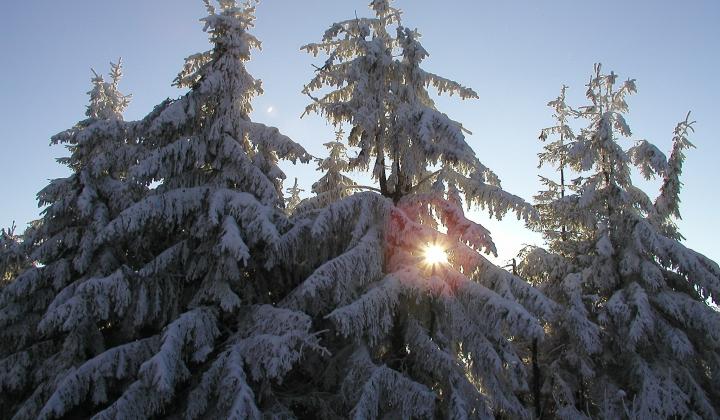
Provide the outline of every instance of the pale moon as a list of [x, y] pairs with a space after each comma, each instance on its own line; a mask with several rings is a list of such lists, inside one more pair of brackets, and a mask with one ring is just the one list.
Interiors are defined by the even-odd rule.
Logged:
[[271, 106], [267, 108], [267, 113], [271, 113], [272, 112], [274, 108]]

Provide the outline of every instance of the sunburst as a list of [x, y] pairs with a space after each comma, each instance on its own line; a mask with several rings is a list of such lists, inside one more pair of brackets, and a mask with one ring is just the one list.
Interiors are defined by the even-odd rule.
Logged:
[[448, 264], [448, 255], [445, 249], [441, 246], [437, 244], [430, 244], [425, 247], [423, 255], [425, 264], [432, 267], [439, 265]]

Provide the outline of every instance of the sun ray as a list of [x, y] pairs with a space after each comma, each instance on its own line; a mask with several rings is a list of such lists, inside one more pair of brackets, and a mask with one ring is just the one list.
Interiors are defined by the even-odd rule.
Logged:
[[441, 246], [437, 244], [430, 244], [425, 247], [424, 252], [424, 261], [426, 265], [431, 266], [439, 265], [448, 263], [448, 256], [446, 250]]

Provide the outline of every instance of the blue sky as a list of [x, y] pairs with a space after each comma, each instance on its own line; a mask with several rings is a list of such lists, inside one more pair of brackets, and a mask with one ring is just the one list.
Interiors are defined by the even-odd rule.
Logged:
[[[720, 91], [720, 79], [716, 76], [720, 62], [720, 2], [715, 0], [663, 1], [640, 0], [595, 2], [574, 0], [537, 1], [423, 0], [398, 0], [395, 4], [404, 10], [404, 25], [419, 28], [429, 55], [425, 68], [465, 84], [479, 92], [480, 100], [440, 99], [439, 108], [474, 132], [467, 139], [482, 161], [500, 175], [505, 189], [529, 200], [539, 188], [537, 162], [539, 130], [553, 122], [546, 103], [556, 96], [562, 83], [569, 85], [570, 104], [583, 104], [584, 85], [596, 61], [625, 78], [637, 78], [638, 94], [630, 98], [629, 122], [636, 139], [647, 139], [669, 152], [673, 126], [691, 109], [698, 123], [683, 175], [682, 230], [689, 246], [719, 262], [720, 248], [714, 241], [719, 232], [717, 213], [720, 191], [714, 174], [720, 154], [720, 117], [715, 100]], [[49, 136], [70, 127], [84, 116], [91, 67], [106, 74], [109, 61], [123, 56], [126, 76], [120, 88], [134, 96], [125, 119], [139, 119], [165, 98], [178, 96], [183, 93], [170, 85], [187, 55], [207, 49], [208, 43], [199, 21], [205, 12], [201, 0], [125, 0], [121, 2], [78, 0], [67, 2], [35, 0], [28, 2], [5, 2], [0, 8], [5, 19], [0, 29], [0, 125], [2, 132], [0, 225], [9, 225], [14, 219], [21, 227], [38, 216], [35, 194], [52, 178], [66, 176], [67, 170], [53, 160], [67, 153], [62, 147], [49, 147]], [[301, 45], [319, 40], [326, 28], [335, 21], [368, 14], [367, 0], [266, 0], [259, 5], [255, 34], [264, 44], [248, 66], [254, 76], [263, 80], [266, 94], [255, 101], [254, 119], [276, 126], [316, 155], [324, 154], [322, 143], [333, 138], [333, 129], [317, 116], [299, 118], [308, 99], [299, 92], [312, 75], [312, 64], [322, 62], [298, 50]], [[523, 244], [539, 241], [514, 220], [489, 223], [481, 212], [475, 218], [489, 226], [498, 245], [501, 261], [516, 253]], [[287, 168], [288, 178], [298, 176], [305, 189], [320, 175], [310, 166]], [[658, 183], [641, 183], [654, 196]]]

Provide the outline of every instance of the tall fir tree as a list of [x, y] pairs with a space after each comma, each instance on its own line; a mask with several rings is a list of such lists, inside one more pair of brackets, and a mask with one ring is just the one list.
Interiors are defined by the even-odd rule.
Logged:
[[[556, 416], [560, 418], [580, 418], [585, 407], [584, 394], [585, 381], [589, 381], [594, 375], [592, 356], [600, 351], [599, 326], [591, 321], [586, 306], [593, 303], [592, 297], [582, 294], [580, 278], [568, 275], [571, 268], [563, 257], [569, 253], [567, 249], [587, 231], [573, 222], [578, 218], [577, 214], [569, 215], [570, 206], [564, 204], [574, 199], [579, 179], [568, 181], [569, 145], [577, 139], [569, 121], [580, 114], [566, 103], [567, 86], [563, 86], [559, 96], [547, 104], [554, 112], [555, 125], [543, 129], [539, 137], [545, 144], [539, 156], [540, 165], [549, 164], [557, 171], [558, 181], [541, 176], [540, 181], [547, 188], [535, 196], [536, 208], [540, 216], [531, 226], [541, 232], [548, 246], [548, 251], [534, 247], [527, 247], [521, 253], [521, 260], [518, 268], [522, 276], [533, 281], [542, 292], [559, 304], [559, 309], [550, 320], [552, 328], [546, 340], [535, 348], [534, 359], [537, 365], [533, 401], [536, 417], [540, 418]], [[573, 209], [581, 213], [582, 209]]]
[[535, 197], [540, 218], [543, 222], [543, 228], [542, 232], [546, 240], [553, 244], [558, 237], [564, 240], [569, 233], [568, 228], [562, 224], [553, 226], [550, 224], [560, 219], [554, 215], [545, 212], [552, 211], [552, 207], [544, 204], [564, 198], [567, 190], [572, 187], [567, 184], [566, 176], [567, 154], [566, 144], [574, 140], [575, 135], [570, 125], [569, 118], [573, 118], [578, 114], [566, 102], [566, 92], [568, 87], [563, 85], [559, 96], [547, 105], [553, 108], [556, 125], [545, 128], [541, 131], [539, 138], [542, 142], [547, 142], [539, 156], [540, 160], [540, 167], [544, 164], [550, 164], [556, 167], [559, 174], [559, 182], [552, 179], [540, 176], [541, 181], [547, 189]]
[[[489, 418], [502, 414], [517, 418], [529, 415], [517, 395], [527, 390], [527, 377], [520, 350], [514, 345], [522, 339], [541, 338], [543, 333], [536, 316], [549, 316], [554, 305], [522, 280], [491, 264], [482, 254], [496, 252], [488, 230], [464, 216], [463, 202], [485, 207], [497, 218], [512, 210], [525, 219], [535, 215], [531, 206], [501, 189], [497, 177], [479, 161], [465, 139], [462, 126], [436, 109], [427, 88], [469, 99], [477, 96], [471, 89], [421, 69], [420, 65], [427, 54], [419, 42], [419, 34], [400, 24], [400, 12], [386, 0], [374, 0], [370, 5], [376, 16], [335, 23], [324, 35], [322, 42], [302, 47], [313, 54], [327, 53], [328, 59], [305, 89], [308, 94], [327, 88], [306, 110], [320, 113], [335, 125], [350, 124], [349, 144], [360, 149], [357, 157], [349, 160], [350, 169], [369, 169], [379, 185], [378, 191], [358, 192], [298, 221], [285, 238], [293, 245], [317, 241], [319, 247], [288, 246], [291, 261], [302, 261], [309, 274], [280, 305], [312, 314], [318, 332], [327, 330], [321, 342], [332, 354], [326, 364], [308, 365], [304, 377], [315, 378], [310, 394], [306, 383], [297, 409], [323, 413], [324, 417], [382, 418]], [[287, 391], [301, 393], [299, 384]]]
[[[628, 112], [626, 96], [636, 91], [634, 79], [618, 84], [615, 73], [603, 74], [598, 63], [587, 87], [588, 105], [579, 108], [579, 116], [588, 123], [576, 137], [559, 148], [547, 147], [541, 159], [548, 162], [563, 162], [578, 175], [563, 198], [552, 191], [539, 194], [542, 217], [536, 227], [546, 233], [564, 225], [568, 231], [566, 236], [551, 234], [545, 235], [551, 252], [538, 248], [526, 249], [520, 273], [538, 283], [543, 291], [562, 305], [564, 311], [548, 326], [549, 333], [543, 349], [545, 369], [546, 413], [563, 418], [595, 417], [610, 418], [714, 418], [718, 416], [718, 367], [720, 352], [718, 336], [720, 316], [709, 304], [718, 302], [720, 289], [720, 268], [716, 263], [681, 244], [671, 218], [678, 215], [679, 177], [692, 123], [687, 119], [677, 125], [670, 161], [652, 143], [642, 140], [625, 150], [619, 143], [632, 135], [624, 115]], [[662, 177], [661, 195], [654, 202], [631, 182], [632, 166], [647, 178]]]
[[[249, 120], [251, 98], [262, 92], [260, 82], [249, 75], [243, 65], [260, 42], [247, 31], [254, 23], [254, 2], [238, 5], [233, 0], [220, 0], [216, 6], [207, 1], [204, 23], [214, 49], [189, 57], [175, 84], [191, 89], [178, 100], [166, 101], [140, 122], [130, 124], [141, 142], [133, 151], [133, 164], [124, 167], [132, 182], [121, 183], [145, 192], [133, 203], [127, 203], [116, 189], [112, 191], [111, 209], [103, 213], [96, 204], [99, 191], [64, 186], [98, 170], [110, 182], [113, 171], [98, 165], [126, 162], [115, 158], [122, 148], [112, 142], [120, 135], [105, 126], [123, 127], [119, 118], [93, 121], [108, 114], [95, 110], [95, 104], [115, 104], [91, 92], [92, 124], [62, 134], [61, 139], [80, 139], [69, 164], [79, 173], [68, 181], [54, 182], [41, 195], [41, 202], [51, 203], [37, 237], [39, 261], [45, 266], [25, 273], [2, 292], [3, 338], [16, 334], [3, 344], [2, 376], [3, 411], [19, 418], [54, 418], [92, 415], [97, 419], [144, 418], [182, 414], [189, 418], [259, 418], [262, 411], [273, 412], [271, 380], [279, 381], [299, 361], [302, 349], [322, 351], [310, 329], [310, 318], [303, 314], [270, 306], [282, 289], [271, 272], [280, 228], [288, 224], [282, 211], [281, 180], [285, 177], [277, 165], [278, 159], [310, 160], [305, 150], [275, 129]], [[92, 141], [111, 149], [95, 154]], [[90, 161], [78, 161], [74, 155], [88, 153]]]
[[143, 194], [143, 188], [126, 181], [126, 166], [133, 158], [132, 126], [121, 119], [130, 98], [118, 92], [118, 84], [122, 75], [121, 61], [111, 65], [110, 81], [106, 82], [102, 76], [94, 73], [86, 119], [53, 137], [52, 144], [65, 144], [71, 155], [57, 160], [72, 170], [71, 176], [54, 180], [38, 194], [39, 206], [46, 206], [40, 219], [26, 231], [23, 245], [30, 260], [40, 263], [23, 271], [0, 295], [2, 342], [0, 346], [2, 389], [0, 411], [14, 414], [15, 418], [35, 418], [60, 381], [74, 365], [90, 358], [101, 350], [103, 331], [107, 326], [84, 316], [93, 304], [81, 298], [73, 299], [79, 310], [65, 314], [66, 323], [59, 326], [49, 314], [63, 308], [63, 303], [82, 291], [96, 287], [97, 278], [108, 275], [121, 266], [126, 256], [115, 244], [97, 242], [100, 233], [117, 214]]

